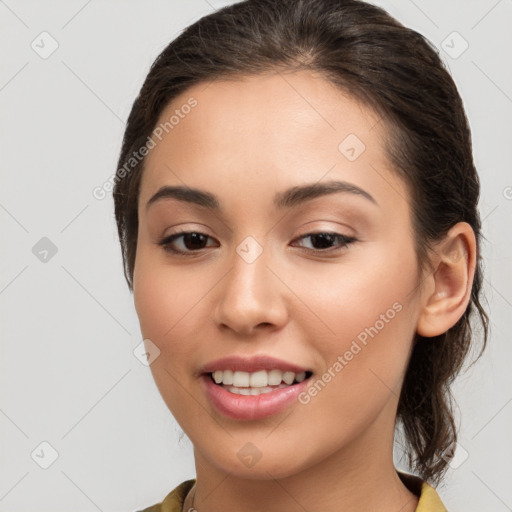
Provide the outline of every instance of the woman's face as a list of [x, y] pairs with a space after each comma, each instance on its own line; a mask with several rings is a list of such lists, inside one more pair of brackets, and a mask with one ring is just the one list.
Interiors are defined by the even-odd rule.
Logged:
[[[372, 112], [324, 80], [306, 71], [284, 74], [269, 74], [193, 86], [172, 102], [160, 117], [162, 124], [174, 117], [153, 139], [156, 145], [148, 154], [140, 188], [138, 241], [134, 275], [134, 300], [148, 351], [157, 356], [150, 366], [163, 399], [195, 447], [196, 458], [218, 470], [255, 478], [281, 477], [294, 474], [335, 456], [353, 464], [365, 464], [366, 456], [387, 461], [391, 457], [396, 406], [423, 300], [413, 239], [408, 191], [389, 164], [383, 144], [384, 123]], [[193, 234], [168, 239], [182, 230]]]

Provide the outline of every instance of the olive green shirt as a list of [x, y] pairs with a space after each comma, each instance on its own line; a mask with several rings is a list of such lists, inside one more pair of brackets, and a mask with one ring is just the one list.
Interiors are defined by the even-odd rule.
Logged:
[[[448, 512], [434, 487], [421, 479], [417, 476], [397, 471], [398, 475], [409, 490], [419, 497], [419, 501], [415, 512]], [[139, 512], [182, 512], [183, 503], [186, 496], [189, 491], [195, 483], [195, 479], [184, 481], [167, 495], [163, 501]]]

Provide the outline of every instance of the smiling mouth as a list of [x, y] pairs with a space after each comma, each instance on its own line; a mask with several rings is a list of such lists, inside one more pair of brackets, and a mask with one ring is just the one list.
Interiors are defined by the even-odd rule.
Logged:
[[245, 395], [258, 395], [272, 392], [276, 390], [293, 386], [302, 382], [311, 377], [312, 372], [308, 371], [297, 373], [289, 371], [283, 371], [276, 369], [271, 370], [260, 370], [252, 372], [225, 370], [217, 370], [208, 374], [212, 381], [217, 385], [222, 387], [227, 391], [234, 394]]

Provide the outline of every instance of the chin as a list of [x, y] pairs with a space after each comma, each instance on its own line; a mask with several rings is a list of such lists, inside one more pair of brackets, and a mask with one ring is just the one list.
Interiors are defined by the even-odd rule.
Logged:
[[[236, 451], [232, 451], [228, 448], [220, 453], [210, 453], [207, 457], [213, 465], [217, 467], [219, 471], [228, 474], [232, 477], [236, 478], [252, 480], [269, 480], [286, 478], [301, 472], [314, 464], [305, 453], [300, 453], [301, 457], [297, 459], [297, 448], [294, 453], [285, 453], [284, 451], [274, 450], [269, 446], [263, 448], [261, 453], [252, 443], [248, 442], [243, 444], [243, 448]], [[300, 446], [301, 442], [297, 442], [294, 446]], [[291, 458], [294, 454], [296, 458]]]

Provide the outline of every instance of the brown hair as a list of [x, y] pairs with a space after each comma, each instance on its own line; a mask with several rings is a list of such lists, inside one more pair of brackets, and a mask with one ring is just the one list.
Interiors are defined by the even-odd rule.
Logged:
[[132, 291], [138, 228], [138, 193], [145, 159], [138, 161], [129, 172], [120, 172], [133, 153], [145, 145], [165, 107], [178, 95], [196, 83], [275, 70], [311, 70], [322, 74], [329, 81], [361, 100], [381, 115], [387, 129], [387, 150], [396, 170], [409, 188], [417, 254], [421, 270], [427, 267], [429, 250], [456, 222], [465, 221], [471, 225], [476, 236], [478, 257], [469, 306], [459, 321], [444, 334], [426, 340], [417, 334], [399, 400], [397, 413], [405, 438], [409, 466], [423, 478], [436, 484], [440, 481], [453, 454], [450, 450], [457, 439], [450, 385], [462, 368], [474, 337], [470, 320], [471, 313], [476, 313], [483, 327], [482, 353], [487, 343], [488, 319], [479, 299], [483, 277], [480, 258], [480, 220], [477, 208], [480, 185], [473, 161], [470, 131], [460, 96], [435, 47], [420, 34], [402, 25], [382, 9], [359, 0], [247, 0], [223, 8], [199, 20], [187, 28], [163, 50], [153, 64], [129, 115], [119, 159], [113, 194], [126, 281]]

